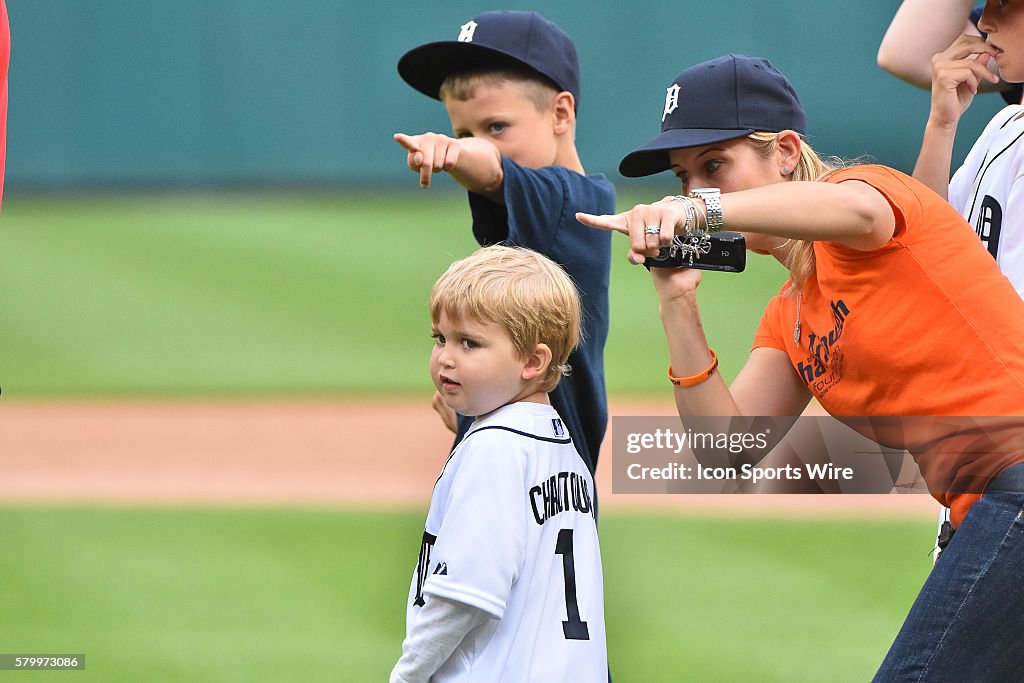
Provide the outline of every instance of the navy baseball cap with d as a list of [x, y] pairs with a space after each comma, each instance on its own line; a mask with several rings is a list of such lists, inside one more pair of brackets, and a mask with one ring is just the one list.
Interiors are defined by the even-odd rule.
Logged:
[[493, 11], [480, 14], [461, 26], [455, 40], [429, 43], [412, 49], [399, 59], [398, 68], [400, 76], [415, 89], [435, 99], [439, 99], [439, 89], [445, 78], [452, 74], [482, 67], [526, 66], [550, 80], [558, 88], [572, 93], [578, 106], [579, 96], [579, 63], [575, 47], [569, 36], [559, 27], [535, 12], [515, 11]]
[[666, 170], [670, 167], [669, 150], [701, 146], [746, 136], [755, 131], [776, 132], [792, 130], [806, 137], [806, 122], [803, 108], [791, 83], [767, 59], [731, 54], [723, 57], [704, 62], [683, 71], [667, 89], [662, 117], [662, 131], [660, 135], [624, 157], [619, 164], [619, 172], [625, 177], [642, 177]]

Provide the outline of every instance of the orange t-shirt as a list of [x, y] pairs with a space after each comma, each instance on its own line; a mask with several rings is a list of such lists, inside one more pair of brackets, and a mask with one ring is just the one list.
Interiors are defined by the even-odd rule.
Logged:
[[[952, 206], [917, 181], [891, 168], [864, 164], [832, 173], [826, 182], [863, 181], [883, 194], [893, 209], [896, 224], [893, 238], [878, 250], [858, 251], [833, 242], [815, 242], [816, 264], [799, 297], [778, 295], [769, 301], [752, 346], [776, 348], [788, 353], [794, 368], [823, 407], [833, 416], [1024, 416], [1024, 303], [966, 222]], [[966, 481], [988, 480], [1006, 466], [1024, 461], [1024, 447], [968, 454], [957, 445], [954, 428], [941, 439], [904, 434], [889, 446], [905, 448], [914, 455], [936, 499], [952, 508], [953, 523], [958, 525], [978, 494], [963, 493]], [[800, 321], [799, 344], [794, 339], [798, 304]]]

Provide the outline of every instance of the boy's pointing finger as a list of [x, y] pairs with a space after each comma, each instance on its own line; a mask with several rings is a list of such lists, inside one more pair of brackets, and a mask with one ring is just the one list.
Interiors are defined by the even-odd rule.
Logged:
[[393, 137], [395, 141], [409, 152], [416, 152], [420, 151], [418, 146], [411, 136], [401, 133], [395, 133]]

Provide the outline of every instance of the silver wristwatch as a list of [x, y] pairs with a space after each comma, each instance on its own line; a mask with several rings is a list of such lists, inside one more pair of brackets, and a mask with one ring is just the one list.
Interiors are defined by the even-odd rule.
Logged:
[[691, 191], [689, 196], [703, 200], [706, 210], [707, 229], [709, 233], [715, 233], [721, 231], [724, 225], [721, 203], [721, 194], [719, 188], [699, 188]]

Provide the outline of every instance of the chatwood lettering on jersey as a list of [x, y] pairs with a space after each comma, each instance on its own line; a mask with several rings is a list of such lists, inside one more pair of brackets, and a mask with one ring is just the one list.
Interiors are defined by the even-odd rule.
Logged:
[[799, 363], [797, 369], [802, 378], [816, 396], [822, 396], [843, 378], [843, 355], [838, 344], [844, 329], [845, 321], [851, 312], [844, 301], [840, 300], [831, 302], [831, 307], [835, 326], [827, 335], [819, 336], [812, 331], [808, 334], [808, 347], [809, 355], [806, 360]]
[[528, 493], [535, 520], [539, 526], [559, 514], [570, 511], [594, 516], [593, 506], [587, 479], [582, 475], [572, 472], [562, 471], [533, 486]]

